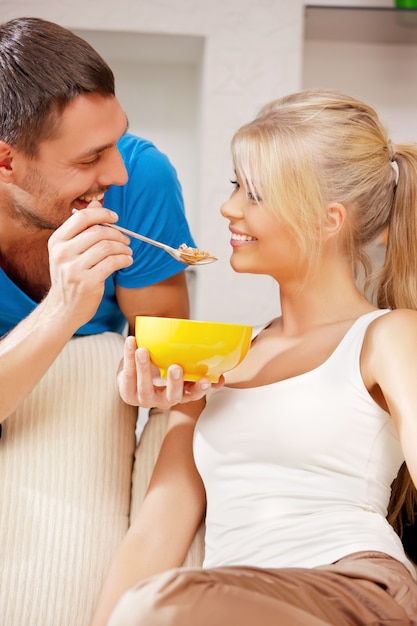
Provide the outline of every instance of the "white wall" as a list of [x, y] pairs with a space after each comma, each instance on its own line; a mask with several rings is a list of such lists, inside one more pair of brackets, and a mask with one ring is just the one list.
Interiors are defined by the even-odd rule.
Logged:
[[394, 141], [417, 141], [417, 77], [416, 73], [417, 61], [417, 46], [371, 44], [352, 42], [310, 42], [305, 48], [305, 56], [303, 88], [324, 86], [336, 88], [358, 97], [375, 107]]
[[[307, 20], [303, 56], [302, 88], [317, 87], [333, 87], [359, 97], [374, 106], [387, 126], [394, 141], [417, 141], [417, 76], [415, 71], [417, 60], [417, 22], [409, 12], [381, 11], [333, 11], [334, 17], [326, 19], [327, 10], [310, 10]], [[373, 4], [385, 8], [394, 8], [394, 1], [380, 1]], [[370, 1], [350, 3], [353, 6], [371, 6]], [[321, 7], [331, 2], [320, 3]], [[333, 1], [333, 5], [343, 4]]]

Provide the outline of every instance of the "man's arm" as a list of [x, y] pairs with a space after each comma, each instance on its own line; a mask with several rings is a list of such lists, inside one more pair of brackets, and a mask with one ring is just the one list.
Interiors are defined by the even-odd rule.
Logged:
[[117, 217], [109, 211], [100, 207], [83, 211], [71, 217], [49, 238], [49, 252], [51, 287], [46, 297], [33, 312], [0, 341], [0, 422], [10, 415], [25, 398], [46, 372], [67, 342], [80, 326], [87, 322], [95, 313], [103, 295], [105, 279], [116, 270], [129, 266], [132, 262], [131, 251], [128, 245], [128, 239], [113, 229], [102, 227], [102, 223], [116, 221]]
[[146, 287], [134, 289], [128, 289], [116, 286], [116, 295], [119, 306], [128, 321], [130, 334], [134, 336], [135, 322], [135, 316], [147, 316], [181, 318], [188, 318], [190, 313], [189, 298], [185, 273], [186, 272], [182, 271], [158, 283]]

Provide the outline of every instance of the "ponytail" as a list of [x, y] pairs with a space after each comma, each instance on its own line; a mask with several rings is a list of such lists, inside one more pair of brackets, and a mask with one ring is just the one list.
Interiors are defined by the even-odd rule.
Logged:
[[[385, 261], [379, 276], [377, 291], [377, 303], [380, 308], [405, 308], [417, 310], [417, 144], [401, 144], [396, 147], [395, 160], [398, 166], [398, 180], [394, 196], [387, 236]], [[414, 525], [417, 517], [417, 490], [412, 481], [404, 462], [397, 476], [392, 485], [392, 489], [388, 512], [388, 520], [397, 532], [402, 536], [404, 524]]]
[[407, 466], [404, 461], [395, 479], [392, 484], [391, 491], [391, 496], [389, 504], [387, 517], [388, 521], [399, 535], [403, 536], [404, 525], [414, 526], [416, 522], [417, 491], [411, 479]]
[[417, 145], [405, 144], [398, 146], [395, 158], [398, 168], [398, 181], [395, 192], [392, 206], [387, 237], [385, 261], [380, 274], [377, 289], [377, 298], [378, 306], [382, 308], [405, 308], [417, 310]]

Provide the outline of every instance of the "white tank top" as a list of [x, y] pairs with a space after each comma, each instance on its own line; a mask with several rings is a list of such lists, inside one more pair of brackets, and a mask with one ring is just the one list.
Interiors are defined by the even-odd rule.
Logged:
[[319, 566], [333, 562], [350, 553], [366, 550], [383, 552], [401, 561], [414, 573], [414, 569], [407, 559], [400, 540], [386, 520], [391, 484], [403, 460], [402, 450], [390, 416], [374, 402], [363, 383], [360, 371], [360, 354], [366, 330], [370, 322], [388, 311], [374, 311], [357, 319], [332, 354], [323, 364], [309, 372], [286, 380], [260, 387], [241, 389], [224, 387], [212, 394], [197, 423], [194, 438], [194, 457], [207, 491], [206, 544], [204, 567], [231, 565], [248, 565], [269, 568]]

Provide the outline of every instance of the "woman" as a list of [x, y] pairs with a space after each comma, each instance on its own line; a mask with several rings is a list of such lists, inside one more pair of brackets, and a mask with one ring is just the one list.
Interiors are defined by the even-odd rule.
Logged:
[[[237, 271], [271, 275], [280, 284], [281, 314], [258, 333], [244, 362], [225, 376], [225, 384], [204, 399], [177, 406], [171, 413], [168, 430], [145, 501], [111, 567], [97, 612], [97, 623], [104, 623], [123, 590], [138, 582], [118, 603], [108, 623], [112, 625], [240, 625], [321, 626], [326, 625], [417, 624], [417, 588], [414, 569], [387, 517], [391, 485], [404, 461], [407, 467], [392, 503], [394, 525], [405, 502], [411, 515], [414, 507], [412, 481], [417, 485], [417, 386], [414, 379], [417, 366], [417, 146], [391, 143], [372, 108], [336, 91], [312, 90], [274, 101], [234, 135], [232, 149], [236, 178], [231, 198], [222, 206], [222, 214], [230, 223], [233, 268]], [[386, 257], [379, 280], [375, 305], [360, 286], [361, 267], [369, 274], [366, 247], [388, 229]], [[206, 552], [203, 570], [179, 569], [204, 512], [206, 516]]]

